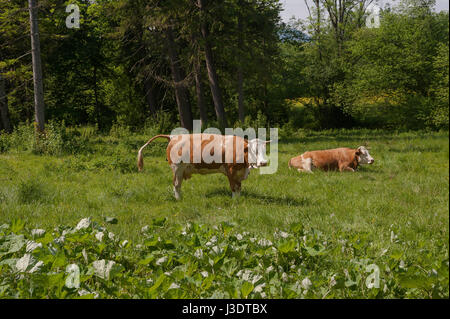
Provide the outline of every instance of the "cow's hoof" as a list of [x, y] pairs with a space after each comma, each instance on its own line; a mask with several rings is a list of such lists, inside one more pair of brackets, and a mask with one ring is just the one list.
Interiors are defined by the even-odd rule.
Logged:
[[175, 192], [174, 195], [174, 196], [177, 201], [182, 199], [182, 197], [180, 193], [179, 192]]

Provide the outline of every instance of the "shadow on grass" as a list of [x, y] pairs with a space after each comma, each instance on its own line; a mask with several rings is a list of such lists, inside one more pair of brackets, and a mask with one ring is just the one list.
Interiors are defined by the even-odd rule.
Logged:
[[[357, 172], [367, 174], [374, 173], [376, 174], [385, 173], [385, 167], [381, 167], [383, 166], [377, 164], [377, 166], [374, 166], [368, 167], [365, 165], [359, 165], [356, 171]], [[353, 172], [343, 172], [341, 173], [348, 174]]]
[[[247, 199], [256, 200], [260, 202], [260, 204], [273, 204], [291, 206], [309, 206], [312, 202], [307, 198], [303, 197], [299, 198], [295, 198], [291, 196], [284, 196], [280, 197], [267, 194], [259, 194], [252, 191], [242, 190], [240, 198], [243, 199]], [[228, 189], [215, 189], [205, 194], [206, 197], [209, 198], [221, 196], [231, 197], [231, 191]]]
[[423, 147], [425, 146], [410, 145], [412, 146], [398, 147], [392, 147], [388, 148], [389, 153], [390, 152], [399, 153], [411, 152], [432, 153], [438, 153], [444, 151], [443, 147], [430, 145], [428, 146]]

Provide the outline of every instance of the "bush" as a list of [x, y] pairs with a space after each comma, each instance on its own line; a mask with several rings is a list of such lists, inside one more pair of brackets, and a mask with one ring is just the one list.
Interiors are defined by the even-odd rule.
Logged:
[[14, 149], [17, 151], [32, 151], [34, 143], [34, 127], [28, 122], [20, 123], [16, 129], [11, 133], [9, 137], [10, 143], [10, 149]]
[[243, 125], [242, 123], [242, 127], [244, 130], [248, 128], [254, 128], [257, 134], [258, 127], [259, 128], [267, 128], [269, 125], [266, 115], [263, 114], [261, 110], [260, 109], [257, 113], [256, 117], [249, 115], [246, 116]]
[[117, 123], [113, 123], [109, 132], [109, 135], [113, 137], [120, 138], [128, 136], [131, 134], [131, 131], [129, 127], [124, 125], [122, 125], [116, 122]]
[[64, 121], [60, 123], [54, 121], [50, 121], [46, 126], [45, 132], [39, 135], [35, 140], [33, 151], [38, 154], [57, 155], [61, 155], [63, 151], [64, 147], [64, 140], [67, 139], [66, 134], [66, 130], [65, 126]]
[[179, 123], [173, 116], [171, 113], [160, 110], [152, 117], [147, 118], [144, 127], [144, 131], [146, 135], [165, 134], [169, 134], [172, 130], [178, 126], [178, 125], [174, 123]]
[[10, 143], [10, 139], [9, 135], [5, 133], [1, 133], [0, 136], [0, 153], [4, 153], [8, 151], [9, 150], [11, 145]]
[[93, 135], [92, 130], [82, 130], [82, 134], [76, 129], [67, 129], [64, 122], [50, 121], [47, 125], [44, 133], [39, 134], [37, 139], [35, 129], [33, 125], [27, 122], [19, 124], [17, 128], [10, 134], [0, 134], [0, 153], [14, 150], [18, 152], [22, 151], [27, 152], [32, 152], [36, 154], [53, 155], [59, 156], [65, 154], [73, 154], [83, 152], [88, 150], [88, 139]]
[[293, 100], [286, 100], [289, 107], [289, 117], [288, 121], [284, 126], [293, 128], [319, 129], [320, 125], [318, 113], [319, 111], [318, 107], [314, 100], [310, 98], [300, 98]]
[[45, 199], [45, 192], [43, 189], [43, 184], [39, 180], [33, 179], [26, 179], [19, 183], [17, 192], [18, 194], [18, 198], [19, 202], [24, 203], [30, 203], [39, 202]]
[[449, 129], [449, 107], [448, 102], [447, 100], [447, 104], [440, 103], [438, 100], [433, 106], [432, 110], [428, 119], [428, 123], [429, 125], [438, 129]]

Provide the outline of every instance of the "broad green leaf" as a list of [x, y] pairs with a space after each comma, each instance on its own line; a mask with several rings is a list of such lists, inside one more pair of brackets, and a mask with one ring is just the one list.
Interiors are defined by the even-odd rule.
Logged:
[[311, 247], [305, 246], [305, 249], [310, 256], [319, 256], [325, 254], [325, 247], [322, 246], [318, 249], [313, 248], [315, 247]]
[[221, 226], [224, 236], [226, 236], [230, 233], [234, 226], [231, 224], [227, 222], [223, 222], [222, 221]]
[[251, 283], [247, 281], [244, 281], [241, 287], [241, 295], [243, 298], [247, 298], [249, 294], [253, 291], [254, 287], [255, 286]]
[[152, 220], [152, 224], [155, 226], [163, 227], [167, 220], [166, 216], [161, 218], [157, 218]]
[[291, 231], [296, 234], [302, 236], [303, 234], [303, 229], [304, 231], [303, 225], [299, 222], [300, 223], [295, 223], [290, 226]]
[[9, 235], [5, 237], [5, 241], [3, 243], [0, 247], [0, 257], [7, 254], [14, 253], [18, 251], [24, 246], [26, 242], [23, 235], [9, 234], [11, 235]]
[[147, 265], [155, 259], [156, 258], [152, 255], [148, 255], [146, 258], [139, 261], [138, 264], [143, 265]]
[[288, 241], [282, 242], [282, 243], [278, 245], [278, 250], [283, 253], [288, 253], [294, 251], [296, 246], [296, 241], [292, 240], [290, 240]]
[[395, 251], [391, 254], [390, 255], [391, 258], [395, 260], [399, 260], [401, 259], [403, 255], [402, 251], [397, 250]]
[[156, 291], [161, 285], [165, 280], [168, 277], [165, 274], [161, 274], [158, 278], [153, 286], [148, 289], [148, 294], [153, 295]]
[[24, 228], [25, 224], [25, 222], [20, 219], [15, 219], [11, 224], [10, 230], [12, 231], [10, 232], [16, 233], [20, 231]]
[[414, 276], [410, 276], [402, 275], [404, 276], [399, 276], [399, 285], [405, 288], [430, 288], [432, 283], [432, 279], [424, 276], [420, 276], [418, 275]]

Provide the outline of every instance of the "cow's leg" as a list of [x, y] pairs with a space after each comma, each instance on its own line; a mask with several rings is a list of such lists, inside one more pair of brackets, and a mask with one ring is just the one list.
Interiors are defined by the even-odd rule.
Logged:
[[342, 172], [347, 171], [354, 172], [355, 170], [347, 165], [348, 164], [343, 164], [339, 166], [339, 171]]
[[229, 181], [231, 190], [232, 190], [232, 198], [236, 198], [240, 196], [241, 184], [241, 180], [238, 175], [236, 170], [234, 170], [231, 168], [230, 167], [227, 171], [227, 174], [226, 174]]
[[238, 198], [240, 197], [241, 187], [241, 181], [235, 181], [234, 191], [233, 189], [232, 194], [232, 198]]
[[184, 167], [181, 165], [174, 164], [172, 167], [173, 173], [173, 179], [174, 195], [176, 200], [180, 200], [181, 198], [181, 187], [183, 179], [184, 173]]
[[240, 197], [241, 189], [241, 184], [243, 180], [247, 179], [248, 176], [250, 172], [250, 169], [248, 168], [239, 168], [241, 169], [234, 170], [233, 174], [234, 186], [234, 190], [232, 194], [233, 199], [234, 198], [236, 198]]
[[233, 175], [227, 175], [229, 181], [230, 187], [232, 191], [232, 198], [236, 198], [240, 196], [240, 193], [241, 183], [236, 181]]

